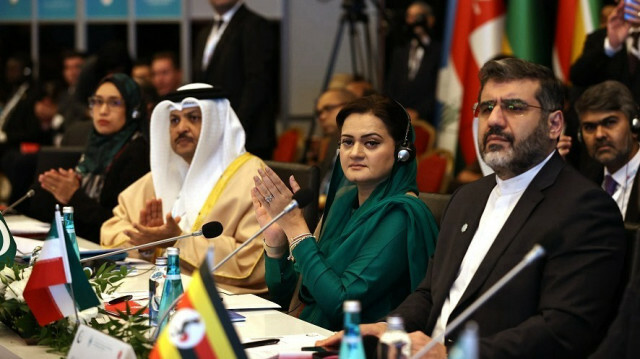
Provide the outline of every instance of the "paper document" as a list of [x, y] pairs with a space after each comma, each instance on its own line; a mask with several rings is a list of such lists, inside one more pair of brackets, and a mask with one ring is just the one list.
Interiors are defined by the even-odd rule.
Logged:
[[[251, 359], [259, 359], [276, 358], [292, 354], [298, 354], [294, 357], [300, 357], [308, 354], [308, 357], [311, 358], [312, 353], [300, 351], [302, 347], [306, 347], [315, 346], [316, 341], [326, 338], [325, 336], [315, 333], [307, 333], [309, 334], [288, 335], [277, 337], [280, 340], [278, 344], [246, 349], [247, 356]], [[242, 342], [249, 342], [266, 338], [249, 338]]]

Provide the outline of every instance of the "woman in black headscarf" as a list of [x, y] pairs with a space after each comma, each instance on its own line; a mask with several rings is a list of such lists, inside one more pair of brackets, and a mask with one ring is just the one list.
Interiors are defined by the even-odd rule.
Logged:
[[89, 98], [93, 125], [87, 147], [75, 169], [52, 169], [40, 175], [38, 179], [42, 188], [52, 194], [59, 203], [74, 207], [75, 213], [74, 219], [76, 232], [80, 237], [99, 243], [100, 228], [103, 222], [112, 216], [112, 210], [117, 203], [118, 194], [136, 180], [149, 171], [149, 150], [148, 143], [141, 132], [144, 107], [141, 103], [141, 94], [138, 85], [128, 75], [117, 73], [105, 77], [99, 84], [93, 96]]

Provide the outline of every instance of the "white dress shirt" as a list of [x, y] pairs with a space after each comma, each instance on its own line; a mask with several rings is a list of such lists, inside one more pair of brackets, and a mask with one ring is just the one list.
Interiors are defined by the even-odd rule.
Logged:
[[[217, 45], [222, 35], [226, 29], [230, 21], [237, 11], [241, 5], [242, 5], [243, 1], [239, 1], [231, 9], [221, 16], [214, 11], [214, 24], [208, 37], [203, 54], [202, 65], [203, 70], [206, 69], [209, 63]], [[216, 23], [221, 21], [221, 25], [219, 27], [215, 26]]]
[[552, 156], [553, 152], [545, 160], [529, 170], [517, 176], [507, 180], [502, 180], [496, 176], [496, 184], [491, 193], [481, 217], [478, 228], [470, 244], [462, 261], [455, 280], [444, 303], [431, 336], [433, 339], [445, 331], [449, 317], [463, 295], [476, 272], [500, 231], [524, 192], [533, 179]]
[[[622, 214], [624, 220], [625, 219], [631, 192], [638, 168], [640, 165], [640, 150], [632, 157], [633, 158], [618, 170], [612, 174], [605, 167], [604, 172], [605, 177], [610, 174], [618, 185], [615, 191], [612, 195], [612, 197], [616, 202]], [[602, 186], [604, 189], [604, 180]]]

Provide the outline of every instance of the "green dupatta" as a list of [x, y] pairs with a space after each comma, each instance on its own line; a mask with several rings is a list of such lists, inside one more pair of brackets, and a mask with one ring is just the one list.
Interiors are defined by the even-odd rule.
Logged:
[[[409, 192], [418, 193], [416, 180], [417, 164], [415, 160], [406, 163], [396, 162], [388, 179], [381, 183], [361, 206], [354, 210], [354, 205], [357, 201], [357, 190], [356, 185], [348, 181], [344, 175], [338, 158], [335, 165], [325, 208], [323, 221], [318, 242], [319, 249], [326, 257], [326, 261], [336, 273], [342, 273], [358, 254], [357, 249], [365, 245], [371, 234], [378, 229], [380, 220], [390, 211], [400, 209], [405, 212], [408, 224], [406, 229], [407, 234], [408, 264], [412, 291], [416, 288], [425, 275], [429, 258], [433, 255], [437, 236], [437, 225], [432, 214], [423, 202], [418, 198], [407, 194]], [[313, 298], [306, 297], [305, 291], [300, 291], [301, 298], [306, 302], [314, 302]]]

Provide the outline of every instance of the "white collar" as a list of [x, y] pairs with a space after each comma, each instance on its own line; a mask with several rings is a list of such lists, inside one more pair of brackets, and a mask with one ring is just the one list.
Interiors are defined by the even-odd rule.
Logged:
[[548, 155], [545, 159], [535, 166], [523, 173], [510, 179], [504, 180], [500, 179], [496, 174], [496, 179], [498, 190], [501, 195], [517, 193], [518, 192], [524, 191], [546, 163], [548, 162], [555, 152], [555, 151]]
[[634, 178], [638, 169], [640, 165], [640, 150], [638, 150], [634, 156], [623, 166], [614, 173], [612, 175], [605, 166], [604, 173], [605, 177], [609, 175], [620, 185], [624, 185], [628, 180], [630, 178]]
[[245, 2], [241, 1], [238, 1], [231, 9], [226, 12], [221, 16], [214, 9], [214, 20], [218, 21], [222, 20], [224, 24], [228, 24], [231, 19], [235, 14], [239, 8]]

